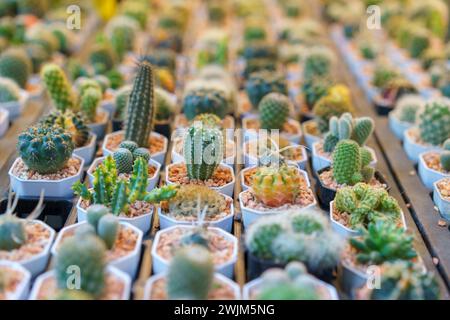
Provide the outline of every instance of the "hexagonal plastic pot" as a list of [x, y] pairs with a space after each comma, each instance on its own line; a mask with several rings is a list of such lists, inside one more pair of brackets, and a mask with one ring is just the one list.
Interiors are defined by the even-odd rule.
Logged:
[[[130, 277], [135, 278], [139, 264], [142, 242], [143, 236], [143, 232], [134, 226], [128, 223], [120, 221], [120, 224], [125, 227], [131, 229], [138, 235], [135, 248], [127, 255], [109, 262], [108, 264], [128, 274]], [[69, 231], [77, 228], [81, 225], [88, 222], [83, 221], [63, 228], [59, 233], [51, 249], [52, 256], [55, 258], [58, 253], [57, 249], [61, 242], [65, 233]]]
[[69, 198], [73, 197], [73, 191], [71, 188], [73, 184], [81, 179], [83, 172], [84, 160], [76, 155], [71, 156], [78, 159], [82, 162], [81, 163], [79, 170], [76, 175], [58, 180], [28, 180], [20, 178], [14, 175], [13, 169], [17, 164], [19, 157], [15, 160], [8, 173], [10, 178], [10, 182], [13, 189], [19, 197], [39, 197], [42, 190], [45, 190], [45, 196], [53, 198]]
[[447, 220], [450, 220], [450, 201], [445, 199], [440, 192], [438, 186], [437, 186], [440, 181], [438, 180], [433, 183], [433, 198], [434, 202], [438, 208], [441, 215], [443, 217]]
[[[241, 290], [239, 285], [233, 281], [223, 275], [219, 273], [215, 273], [214, 278], [224, 283], [232, 288], [235, 296], [235, 300], [241, 300]], [[143, 300], [151, 300], [151, 296], [153, 285], [158, 280], [167, 276], [166, 272], [154, 275], [147, 280], [145, 284], [144, 291], [144, 296]]]
[[419, 160], [419, 154], [420, 154], [427, 151], [435, 150], [439, 150], [441, 148], [434, 146], [428, 145], [424, 145], [417, 143], [413, 141], [409, 134], [410, 131], [416, 129], [416, 127], [412, 127], [404, 131], [403, 146], [404, 149], [409, 159], [415, 164], [417, 164]]
[[413, 126], [414, 124], [406, 122], [399, 120], [395, 112], [390, 112], [388, 116], [389, 123], [389, 127], [396, 137], [402, 141], [403, 141], [404, 137], [404, 132]]
[[[157, 252], [157, 248], [161, 234], [169, 232], [176, 228], [191, 229], [196, 226], [178, 225], [157, 232], [153, 242], [151, 251], [153, 272], [156, 274], [162, 273], [167, 271], [169, 266], [170, 261], [168, 261], [160, 256]], [[231, 234], [226, 232], [219, 228], [211, 227], [207, 229], [209, 229], [219, 233], [233, 243], [233, 253], [231, 258], [228, 262], [215, 266], [216, 272], [220, 273], [229, 278], [232, 278], [234, 274], [234, 267], [236, 263], [237, 259], [238, 247], [238, 241], [236, 237]]]
[[[116, 277], [120, 279], [124, 286], [123, 292], [120, 300], [127, 300], [130, 298], [131, 288], [131, 279], [129, 275], [112, 266], [106, 266], [106, 273], [112, 274]], [[36, 278], [29, 297], [29, 300], [37, 300], [38, 295], [41, 287], [45, 281], [49, 278], [55, 278], [55, 270], [51, 270]]]
[[93, 134], [97, 136], [99, 140], [103, 139], [105, 137], [106, 129], [107, 126], [109, 121], [109, 116], [108, 112], [102, 109], [97, 109], [97, 114], [101, 115], [101, 117], [102, 121], [98, 123], [90, 123], [86, 125], [89, 127]]
[[[251, 140], [257, 138], [258, 130], [252, 129], [247, 129], [247, 121], [255, 119], [259, 119], [259, 115], [256, 115], [252, 114], [242, 118], [243, 137], [245, 142], [246, 141]], [[287, 134], [283, 132], [280, 133], [282, 136], [284, 138], [291, 142], [296, 144], [300, 144], [302, 136], [302, 130], [299, 122], [293, 119], [289, 118], [288, 117], [287, 121], [290, 125], [296, 127], [299, 133], [295, 134]]]
[[87, 145], [74, 149], [73, 153], [84, 160], [84, 165], [88, 165], [91, 164], [95, 154], [97, 137], [95, 134], [91, 133], [89, 137], [89, 142]]
[[30, 96], [30, 94], [26, 91], [21, 89], [20, 92], [20, 96], [19, 100], [15, 101], [6, 102], [0, 103], [0, 108], [2, 108], [8, 111], [9, 113], [9, 118], [11, 121], [16, 119], [17, 118], [21, 115], [28, 100]]
[[3, 260], [4, 261], [0, 261], [0, 267], [7, 267], [16, 270], [22, 274], [22, 278], [20, 282], [16, 286], [15, 291], [7, 293], [6, 300], [25, 300], [27, 299], [30, 287], [31, 273], [21, 265], [16, 262], [7, 261]]
[[429, 152], [424, 152], [419, 155], [418, 170], [418, 172], [422, 182], [427, 189], [432, 190], [434, 182], [435, 182], [443, 178], [450, 177], [450, 174], [446, 174], [430, 168], [426, 165], [426, 163], [424, 159], [424, 155]]

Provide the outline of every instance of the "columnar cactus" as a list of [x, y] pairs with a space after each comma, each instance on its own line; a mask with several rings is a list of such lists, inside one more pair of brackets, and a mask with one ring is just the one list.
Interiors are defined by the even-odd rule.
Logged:
[[291, 103], [288, 97], [282, 94], [278, 93], [268, 93], [260, 102], [258, 108], [259, 108], [261, 127], [263, 129], [281, 129], [286, 122], [291, 108]]
[[186, 164], [188, 177], [191, 179], [208, 180], [213, 174], [215, 170], [223, 158], [223, 136], [220, 129], [203, 126], [201, 123], [195, 123], [190, 127], [189, 127], [184, 139], [183, 153]]
[[32, 70], [32, 66], [31, 62], [26, 53], [22, 49], [16, 48], [11, 48], [4, 51], [0, 56], [0, 76], [3, 77], [9, 78], [15, 81], [21, 88], [25, 88], [29, 77]]
[[214, 271], [214, 266], [211, 255], [208, 250], [201, 246], [195, 245], [179, 248], [170, 263], [169, 271], [167, 277], [167, 292], [169, 299], [174, 299], [205, 300], [207, 297], [209, 292], [213, 285]]
[[334, 202], [336, 209], [340, 212], [345, 212], [350, 215], [349, 224], [351, 228], [366, 228], [370, 222], [373, 222], [381, 220], [386, 220], [392, 223], [396, 224], [400, 218], [401, 209], [394, 197], [389, 196], [385, 189], [377, 187], [372, 187], [364, 183], [359, 183], [352, 187], [345, 187], [337, 190]]
[[265, 166], [259, 167], [252, 178], [251, 187], [256, 197], [265, 205], [271, 207], [279, 207], [285, 204], [294, 203], [296, 198], [300, 191], [301, 185], [301, 177], [298, 170], [294, 167], [283, 164], [279, 166], [271, 165], [273, 166]]
[[23, 162], [25, 163], [30, 170], [34, 170], [42, 174], [54, 173], [57, 172], [64, 167], [71, 156], [74, 148], [71, 135], [62, 129], [56, 127], [42, 126], [34, 126], [21, 133], [18, 139], [17, 149]]
[[87, 88], [81, 96], [80, 99], [80, 108], [83, 113], [86, 117], [86, 118], [90, 123], [94, 123], [96, 119], [97, 109], [98, 106], [102, 98], [102, 95], [100, 90], [92, 88]]
[[440, 163], [444, 170], [449, 171], [450, 171], [450, 138], [446, 140], [443, 145], [443, 149], [444, 149], [440, 155]]
[[284, 76], [272, 71], [263, 70], [256, 72], [252, 73], [247, 81], [245, 86], [247, 94], [251, 103], [254, 108], [257, 108], [259, 103], [265, 95], [273, 92], [277, 92], [286, 95], [288, 95], [287, 85]]
[[54, 126], [61, 128], [71, 134], [72, 140], [76, 149], [83, 146], [88, 142], [90, 131], [86, 124], [85, 125], [84, 119], [80, 113], [74, 113], [69, 110], [65, 111], [67, 112], [62, 113], [58, 111], [53, 112], [46, 116], [40, 122], [45, 125]]
[[221, 118], [225, 117], [228, 111], [229, 107], [227, 98], [225, 92], [218, 90], [210, 88], [201, 88], [197, 89], [190, 90], [186, 92], [183, 101], [183, 111], [187, 119], [190, 120], [194, 119], [198, 115], [204, 113], [211, 113], [216, 115]]
[[338, 142], [332, 155], [333, 159], [333, 178], [340, 184], [352, 185], [362, 181], [369, 182], [373, 177], [374, 173], [374, 169], [368, 165], [372, 160], [372, 155], [368, 149], [361, 147], [354, 140], [342, 140]]
[[140, 62], [138, 72], [131, 91], [128, 103], [128, 111], [127, 120], [125, 126], [125, 140], [130, 140], [136, 142], [141, 147], [148, 147], [150, 133], [151, 133], [154, 120], [155, 107], [154, 88], [154, 70], [151, 64], [145, 60]]
[[54, 64], [47, 64], [42, 68], [41, 72], [41, 76], [49, 94], [51, 99], [55, 106], [59, 111], [64, 112], [67, 110], [77, 110], [77, 104], [76, 97], [73, 92], [71, 86], [68, 81], [62, 69], [58, 65]]
[[423, 111], [419, 115], [419, 122], [420, 136], [423, 141], [430, 144], [437, 146], [441, 145], [446, 139], [450, 137], [450, 99], [443, 98], [439, 100], [434, 100], [426, 104]]
[[18, 101], [20, 98], [20, 89], [18, 85], [12, 80], [8, 78], [0, 77], [0, 103], [15, 101]]

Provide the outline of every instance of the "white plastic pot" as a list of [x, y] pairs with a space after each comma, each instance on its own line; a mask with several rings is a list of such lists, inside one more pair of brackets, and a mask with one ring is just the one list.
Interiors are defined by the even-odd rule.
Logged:
[[[234, 172], [233, 168], [229, 165], [221, 163], [219, 166], [228, 168], [231, 172], [232, 177], [232, 181], [222, 186], [218, 187], [210, 187], [213, 189], [223, 194], [231, 197], [233, 196], [235, 180]], [[175, 183], [169, 180], [169, 172], [171, 167], [180, 163], [174, 163], [167, 166], [166, 171], [166, 175], [165, 180], [167, 185], [174, 185]]]
[[30, 94], [26, 91], [21, 89], [20, 92], [20, 96], [19, 100], [15, 101], [6, 102], [0, 103], [0, 108], [2, 108], [8, 111], [9, 113], [9, 119], [12, 121], [19, 117], [23, 112], [25, 106], [30, 96]]
[[6, 300], [26, 300], [29, 292], [30, 287], [31, 273], [20, 264], [16, 262], [7, 261], [3, 259], [0, 263], [0, 267], [6, 267], [12, 269], [21, 273], [22, 277], [21, 281], [16, 285], [16, 289], [12, 292], [6, 292]]
[[408, 133], [412, 130], [416, 130], [416, 127], [412, 127], [404, 131], [403, 147], [409, 159], [415, 164], [417, 164], [419, 160], [419, 154], [420, 154], [427, 151], [435, 150], [439, 150], [440, 148], [436, 146], [419, 144], [413, 141], [413, 140]]
[[394, 133], [396, 137], [402, 141], [403, 141], [404, 137], [404, 132], [413, 126], [414, 124], [408, 122], [400, 121], [397, 116], [394, 110], [388, 114], [389, 125], [392, 132]]
[[433, 198], [434, 202], [438, 208], [441, 215], [441, 216], [447, 220], [450, 220], [450, 201], [444, 198], [440, 192], [438, 186], [437, 188], [437, 184], [441, 181], [435, 181], [433, 184]]
[[100, 110], [97, 110], [97, 114], [101, 115], [101, 117], [102, 121], [98, 123], [91, 123], [87, 124], [87, 125], [91, 131], [91, 132], [97, 136], [100, 141], [104, 138], [109, 120], [109, 116], [108, 112], [102, 109], [98, 109]]
[[5, 109], [0, 107], [0, 137], [2, 137], [7, 131], [9, 127], [9, 121], [10, 123], [9, 115], [9, 111]]
[[418, 170], [418, 172], [422, 182], [427, 189], [432, 190], [434, 182], [446, 177], [450, 177], [450, 174], [446, 174], [435, 170], [428, 167], [424, 159], [424, 155], [428, 153], [429, 152], [424, 152], [419, 155]]
[[[244, 159], [244, 167], [246, 168], [258, 165], [258, 157], [254, 157], [256, 156], [250, 154], [247, 150], [247, 145], [252, 144], [258, 143], [258, 140], [255, 138], [251, 138], [253, 139], [248, 140], [243, 143], [242, 152]], [[270, 139], [272, 146], [272, 150], [278, 150], [278, 144], [272, 139]], [[257, 148], [257, 146], [254, 147]], [[258, 150], [253, 150], [256, 151]]]
[[89, 143], [85, 146], [74, 149], [73, 154], [74, 154], [83, 159], [85, 165], [89, 165], [92, 161], [94, 157], [95, 154], [97, 137], [95, 134], [90, 134], [89, 139]]
[[[119, 278], [123, 285], [124, 289], [120, 300], [127, 300], [130, 298], [131, 288], [131, 279], [129, 275], [112, 266], [106, 266], [106, 274], [113, 274], [114, 277]], [[41, 288], [44, 282], [49, 278], [56, 278], [55, 270], [51, 270], [39, 276], [36, 280], [30, 293], [29, 300], [37, 300], [38, 295]]]
[[76, 175], [58, 180], [28, 180], [17, 177], [13, 172], [13, 168], [17, 165], [19, 158], [15, 160], [8, 173], [10, 177], [10, 182], [13, 189], [19, 197], [39, 197], [43, 189], [45, 191], [44, 195], [47, 197], [56, 198], [72, 198], [74, 193], [71, 188], [74, 183], [81, 180], [84, 164], [84, 160], [76, 155], [73, 155], [74, 158], [78, 158], [81, 162], [80, 168]]
[[[151, 154], [151, 158], [162, 165], [164, 165], [164, 161], [168, 146], [168, 139], [162, 135], [156, 132], [151, 132], [151, 136], [155, 136], [160, 137], [164, 139], [164, 146], [163, 150], [157, 153]], [[122, 129], [121, 131], [117, 131], [106, 135], [102, 147], [103, 155], [106, 156], [113, 153], [115, 150], [108, 149], [106, 146], [107, 146], [107, 142], [110, 137], [117, 135], [123, 135], [124, 131]]]
[[[135, 248], [127, 255], [109, 262], [108, 264], [128, 274], [131, 278], [135, 278], [138, 269], [140, 257], [143, 236], [143, 232], [134, 226], [128, 223], [121, 221], [120, 224], [124, 227], [130, 229], [138, 235]], [[56, 257], [58, 253], [58, 248], [62, 240], [65, 233], [75, 229], [88, 222], [80, 222], [75, 224], [68, 226], [64, 228], [59, 232], [54, 244], [51, 249], [52, 256]]]
[[[177, 228], [191, 229], [196, 227], [195, 226], [177, 225], [157, 232], [153, 242], [151, 251], [152, 259], [153, 272], [156, 274], [167, 272], [170, 262], [162, 257], [157, 253], [157, 249], [160, 238], [162, 234], [169, 232]], [[228, 240], [233, 243], [233, 253], [230, 260], [224, 263], [215, 266], [216, 272], [220, 273], [227, 277], [231, 279], [234, 274], [234, 267], [236, 263], [237, 259], [238, 247], [238, 241], [236, 237], [231, 234], [226, 232], [222, 229], [213, 227], [210, 227], [207, 229], [218, 233], [224, 237]]]

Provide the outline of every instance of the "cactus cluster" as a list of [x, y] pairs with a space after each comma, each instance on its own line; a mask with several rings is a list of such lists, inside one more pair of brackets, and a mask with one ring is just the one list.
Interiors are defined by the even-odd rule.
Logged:
[[338, 142], [342, 140], [350, 139], [357, 142], [359, 146], [364, 146], [374, 129], [374, 121], [369, 117], [353, 118], [350, 113], [344, 113], [339, 117], [333, 116], [329, 121], [329, 132], [325, 135], [323, 147], [325, 152], [333, 152]]
[[450, 139], [449, 137], [443, 144], [443, 150], [440, 155], [440, 163], [443, 169], [447, 171], [450, 171]]
[[394, 111], [393, 111], [400, 121], [405, 122], [412, 124], [416, 122], [417, 115], [419, 111], [423, 106], [424, 102], [422, 98], [418, 95], [405, 95], [398, 100], [395, 107]]
[[79, 113], [74, 113], [68, 109], [66, 112], [62, 113], [58, 111], [53, 112], [41, 119], [41, 123], [44, 125], [58, 127], [64, 130], [70, 134], [75, 148], [83, 147], [88, 141], [89, 137], [89, 129], [85, 123], [83, 116]]
[[91, 205], [87, 210], [87, 217], [88, 225], [83, 225], [77, 232], [85, 234], [90, 234], [97, 235], [101, 239], [102, 239], [107, 249], [112, 249], [118, 237], [119, 233], [119, 223], [117, 219], [114, 215], [110, 214], [109, 210], [106, 206], [102, 205]]
[[382, 265], [381, 280], [380, 287], [371, 290], [369, 298], [372, 300], [438, 300], [440, 297], [440, 289], [437, 281], [434, 275], [429, 272], [424, 272], [420, 265], [407, 261], [397, 261], [390, 263], [386, 263]]
[[264, 217], [254, 222], [249, 228], [245, 241], [246, 247], [252, 255], [260, 259], [282, 264], [286, 264], [292, 261], [299, 261], [304, 263], [310, 272], [317, 273], [333, 268], [337, 265], [343, 246], [342, 240], [331, 228], [326, 218], [317, 210], [310, 209], [298, 211], [281, 213], [280, 215]]
[[399, 228], [395, 225], [382, 220], [379, 220], [374, 222], [369, 223], [367, 229], [363, 229], [361, 237], [351, 238], [349, 240], [350, 246], [356, 250], [356, 258], [357, 262], [366, 265], [379, 265], [385, 262], [392, 262], [396, 260], [410, 260], [416, 258], [417, 254], [413, 246], [413, 236], [406, 233], [406, 232], [403, 228]]
[[216, 169], [223, 158], [223, 142], [224, 138], [220, 129], [211, 127], [204, 126], [202, 123], [194, 122], [188, 129], [184, 138], [183, 153], [187, 169], [187, 172], [189, 179], [196, 179], [204, 181], [210, 179]]
[[0, 77], [0, 103], [4, 103], [8, 102], [17, 101], [20, 99], [20, 89], [18, 85], [12, 80], [8, 78]]
[[341, 140], [336, 145], [332, 154], [333, 164], [333, 177], [338, 184], [354, 185], [359, 182], [370, 182], [374, 176], [375, 170], [371, 167], [369, 165], [373, 159], [372, 153], [366, 147], [360, 147], [356, 141], [350, 140]]
[[130, 173], [137, 158], [142, 157], [147, 163], [150, 159], [150, 153], [148, 149], [144, 148], [139, 148], [135, 142], [131, 141], [122, 141], [120, 144], [118, 149], [113, 153], [113, 157], [116, 163], [117, 169], [119, 173]]
[[228, 101], [226, 95], [224, 91], [218, 90], [211, 88], [197, 88], [199, 89], [188, 90], [185, 94], [183, 100], [183, 112], [187, 119], [190, 120], [194, 119], [198, 115], [204, 113], [211, 113], [216, 115], [221, 118], [225, 117], [229, 109]]
[[27, 82], [32, 70], [32, 64], [29, 58], [24, 50], [20, 48], [9, 48], [0, 54], [0, 76], [12, 79], [22, 88], [26, 87]]
[[438, 100], [434, 100], [427, 103], [419, 115], [419, 123], [420, 137], [424, 142], [435, 146], [439, 146], [444, 143], [444, 141], [450, 137], [450, 100], [445, 98]]
[[30, 170], [34, 170], [41, 174], [55, 173], [64, 167], [71, 156], [74, 148], [71, 135], [59, 127], [42, 126], [34, 126], [29, 128], [20, 134], [18, 138], [17, 149], [23, 162], [25, 163]]
[[139, 64], [137, 73], [129, 98], [127, 107], [127, 117], [125, 125], [125, 135], [124, 139], [136, 142], [139, 147], [148, 147], [149, 139], [154, 122], [154, 116], [156, 107], [155, 103], [154, 84], [154, 68], [148, 61], [142, 60]]
[[101, 74], [105, 73], [105, 72], [114, 68], [116, 61], [116, 57], [114, 52], [110, 45], [107, 41], [103, 41], [94, 45], [89, 55], [89, 60], [90, 64], [95, 68], [96, 73]]
[[303, 66], [303, 77], [305, 81], [308, 81], [314, 77], [321, 77], [326, 76], [330, 74], [333, 61], [333, 56], [332, 52], [328, 49], [323, 47], [318, 47], [316, 48], [312, 48], [306, 55], [304, 59]]
[[262, 70], [251, 74], [245, 85], [246, 92], [253, 107], [257, 108], [259, 104], [263, 97], [270, 93], [275, 92], [282, 93], [280, 94], [288, 95], [288, 91], [286, 81], [282, 75], [278, 73], [271, 71], [266, 70]]
[[345, 187], [337, 190], [337, 191], [334, 201], [335, 208], [340, 212], [346, 212], [350, 216], [348, 221], [349, 225], [352, 229], [363, 228], [367, 228], [370, 222], [374, 222], [382, 220], [387, 221], [392, 224], [397, 225], [401, 216], [401, 210], [397, 201], [395, 198], [391, 197], [385, 189], [377, 187], [373, 187], [364, 183], [359, 183], [352, 187]]
[[292, 108], [291, 103], [288, 97], [280, 93], [269, 93], [261, 100], [258, 106], [260, 116], [261, 128], [270, 130], [272, 129], [276, 129], [280, 130], [286, 122], [290, 111]]

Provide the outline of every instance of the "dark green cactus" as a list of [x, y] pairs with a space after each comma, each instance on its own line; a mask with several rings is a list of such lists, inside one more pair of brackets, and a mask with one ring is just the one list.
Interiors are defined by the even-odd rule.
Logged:
[[147, 163], [150, 159], [150, 153], [148, 149], [144, 148], [138, 148], [133, 151], [133, 156], [134, 160], [135, 160], [140, 157], [144, 159]]
[[138, 70], [128, 102], [128, 113], [127, 120], [125, 124], [125, 140], [130, 140], [136, 142], [141, 147], [148, 147], [149, 139], [154, 122], [155, 105], [154, 90], [154, 70], [152, 65], [149, 62], [145, 61], [140, 62]]
[[0, 76], [3, 77], [9, 78], [15, 81], [21, 88], [25, 88], [29, 77], [32, 70], [32, 65], [31, 61], [24, 50], [19, 48], [10, 48], [1, 53], [0, 58]]
[[131, 151], [127, 149], [123, 148], [119, 148], [113, 153], [113, 157], [116, 163], [117, 168], [119, 173], [129, 173], [132, 171], [133, 163], [133, 155]]
[[18, 139], [17, 149], [23, 162], [26, 164], [29, 169], [34, 170], [42, 174], [54, 173], [57, 172], [64, 167], [71, 156], [74, 148], [74, 145], [70, 134], [60, 128], [45, 126], [34, 126], [21, 133]]
[[124, 148], [128, 150], [132, 153], [137, 149], [139, 148], [138, 144], [137, 143], [133, 141], [126, 140], [124, 141], [123, 141], [119, 144], [119, 148]]
[[150, 54], [145, 56], [144, 58], [151, 63], [151, 64], [160, 68], [166, 68], [172, 72], [170, 73], [174, 73], [176, 65], [176, 54], [173, 50], [169, 49], [157, 49]]
[[191, 179], [208, 180], [213, 174], [223, 157], [223, 136], [220, 129], [203, 126], [201, 123], [194, 123], [187, 131], [184, 140], [183, 153], [186, 164], [188, 177]]
[[449, 171], [450, 171], [450, 138], [446, 140], [443, 145], [443, 149], [444, 149], [440, 155], [440, 163], [444, 170]]
[[72, 140], [76, 149], [83, 146], [88, 142], [90, 131], [88, 127], [85, 123], [82, 115], [78, 113], [74, 113], [69, 110], [65, 111], [67, 112], [62, 113], [58, 111], [50, 113], [50, 114], [44, 117], [41, 121], [44, 125], [47, 125], [59, 127], [71, 134]]
[[276, 92], [286, 95], [288, 95], [287, 85], [284, 76], [272, 71], [264, 70], [252, 73], [247, 81], [245, 86], [247, 94], [252, 105], [256, 109], [263, 97], [269, 93]]
[[221, 118], [224, 118], [226, 115], [229, 107], [227, 98], [225, 92], [220, 90], [216, 90], [211, 88], [200, 88], [198, 89], [191, 90], [185, 94], [183, 101], [183, 111], [187, 119], [190, 120], [194, 119], [198, 115], [204, 113], [211, 113], [216, 115]]
[[12, 80], [8, 78], [6, 78], [0, 77], [0, 103], [8, 102], [17, 101], [20, 99], [20, 89], [18, 85]]
[[77, 108], [77, 104], [76, 97], [72, 90], [71, 86], [66, 77], [63, 70], [58, 65], [54, 64], [47, 64], [42, 68], [41, 72], [41, 76], [49, 94], [52, 101], [57, 109], [62, 112], [69, 110], [75, 111]]
[[260, 116], [261, 128], [270, 130], [272, 129], [276, 129], [280, 130], [286, 122], [291, 108], [291, 103], [288, 97], [282, 94], [278, 93], [269, 93], [261, 100], [258, 107]]
[[425, 142], [433, 145], [438, 146], [442, 144], [446, 139], [450, 137], [450, 100], [443, 98], [440, 100], [434, 100], [426, 104], [424, 109], [419, 115], [419, 126], [421, 139]]
[[307, 53], [303, 65], [303, 78], [308, 81], [315, 77], [319, 77], [328, 76], [330, 73], [333, 60], [333, 56], [331, 51], [329, 49], [321, 47], [313, 48]]
[[313, 107], [318, 100], [327, 93], [328, 90], [331, 85], [331, 80], [327, 77], [314, 77], [308, 81], [304, 81], [302, 87], [302, 92], [304, 96], [304, 100], [310, 111]]
[[113, 69], [116, 63], [116, 57], [110, 45], [106, 42], [102, 42], [94, 45], [90, 53], [89, 58], [90, 63], [98, 74], [102, 74], [109, 70]]
[[23, 221], [16, 217], [8, 214], [0, 215], [0, 250], [10, 251], [18, 248], [24, 244], [26, 240], [26, 236], [25, 227]]

